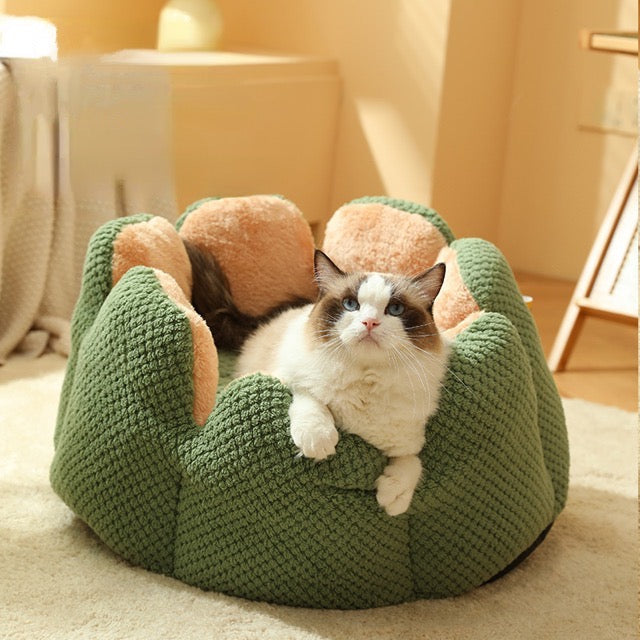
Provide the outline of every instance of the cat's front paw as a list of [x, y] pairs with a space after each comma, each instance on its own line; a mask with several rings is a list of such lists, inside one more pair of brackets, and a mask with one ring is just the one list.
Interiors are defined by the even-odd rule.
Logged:
[[334, 425], [311, 419], [300, 422], [292, 423], [291, 428], [291, 435], [295, 444], [299, 449], [303, 456], [317, 460], [323, 460], [335, 453], [337, 443], [339, 439], [339, 435]]
[[335, 449], [340, 436], [334, 424], [333, 417], [326, 405], [307, 394], [294, 394], [293, 401], [289, 409], [291, 437], [303, 456], [316, 460], [323, 460], [335, 453]]
[[413, 495], [421, 474], [421, 467], [419, 459], [414, 456], [405, 456], [407, 457], [393, 459], [385, 468], [383, 472], [376, 481], [376, 499], [380, 506], [384, 508], [387, 514], [391, 516], [399, 515], [407, 511], [411, 503]]
[[334, 453], [339, 437], [338, 433], [331, 418], [323, 414], [306, 413], [298, 412], [291, 416], [291, 437], [303, 456], [317, 460], [323, 460]]
[[383, 507], [388, 515], [393, 516], [399, 515], [406, 512], [411, 502], [413, 495], [414, 487], [407, 487], [397, 478], [383, 474], [377, 480], [376, 485], [377, 491], [376, 498], [380, 506]]

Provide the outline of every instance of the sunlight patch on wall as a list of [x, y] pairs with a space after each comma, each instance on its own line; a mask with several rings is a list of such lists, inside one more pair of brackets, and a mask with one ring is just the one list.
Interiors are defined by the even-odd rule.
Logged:
[[405, 66], [412, 78], [416, 92], [427, 105], [435, 112], [438, 108], [445, 64], [446, 46], [448, 34], [450, 2], [416, 2], [412, 0], [401, 0], [398, 4], [398, 26], [395, 38], [395, 45]]
[[[407, 196], [427, 204], [432, 204], [434, 167], [439, 124], [451, 2], [447, 0], [420, 2], [413, 0], [399, 0], [396, 5], [396, 28], [393, 32], [393, 47], [398, 61], [397, 76], [403, 80], [402, 87], [398, 86], [395, 90], [405, 96], [398, 103], [399, 111], [393, 114], [387, 113], [384, 118], [388, 131], [392, 131], [405, 146], [403, 164], [393, 163], [389, 170], [393, 176], [398, 175], [399, 185], [403, 184], [399, 171], [403, 172], [405, 183], [413, 192]], [[391, 136], [387, 135], [387, 144], [392, 144]]]
[[369, 145], [386, 192], [395, 196], [428, 203], [431, 195], [431, 173], [429, 163], [421, 146], [421, 141], [417, 140], [396, 107], [392, 104], [381, 100], [357, 98], [357, 105], [362, 128]]
[[34, 17], [21, 17], [0, 15], [0, 57], [13, 58], [44, 58], [57, 59], [57, 38], [56, 27], [48, 21]]

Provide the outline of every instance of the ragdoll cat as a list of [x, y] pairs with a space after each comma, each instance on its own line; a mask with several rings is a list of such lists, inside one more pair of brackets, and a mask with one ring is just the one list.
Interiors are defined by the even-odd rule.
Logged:
[[[430, 310], [444, 280], [445, 265], [440, 263], [414, 278], [373, 272], [344, 273], [322, 251], [316, 251], [314, 269], [320, 295], [315, 303], [273, 314], [248, 337], [238, 358], [236, 373], [240, 376], [259, 371], [277, 377], [292, 390], [293, 398], [289, 411], [291, 437], [303, 456], [321, 461], [334, 453], [339, 437], [336, 425], [344, 431], [356, 434], [388, 456], [388, 464], [376, 482], [376, 499], [389, 515], [399, 515], [408, 509], [422, 472], [419, 454], [425, 442], [425, 424], [437, 408], [443, 379], [447, 368], [448, 346], [436, 329]], [[227, 293], [225, 314], [238, 323], [240, 333], [252, 328], [257, 321], [237, 315]], [[226, 279], [222, 289], [228, 291]]]

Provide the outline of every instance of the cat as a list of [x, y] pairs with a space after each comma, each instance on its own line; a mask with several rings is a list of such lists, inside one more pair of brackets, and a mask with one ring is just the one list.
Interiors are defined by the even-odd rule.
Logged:
[[316, 302], [270, 313], [267, 318], [249, 320], [252, 327], [242, 326], [239, 331], [248, 335], [242, 347], [236, 366], [237, 377], [257, 372], [275, 376], [291, 389], [293, 398], [289, 410], [290, 434], [301, 455], [321, 462], [335, 453], [339, 435], [336, 425], [345, 432], [356, 434], [385, 454], [389, 461], [375, 484], [377, 502], [391, 517], [407, 512], [422, 473], [419, 454], [425, 443], [425, 423], [436, 411], [448, 362], [449, 344], [439, 333], [433, 320], [432, 306], [444, 280], [445, 266], [442, 262], [414, 277], [368, 272], [345, 273], [322, 251], [316, 250], [314, 258], [314, 275], [320, 292]]

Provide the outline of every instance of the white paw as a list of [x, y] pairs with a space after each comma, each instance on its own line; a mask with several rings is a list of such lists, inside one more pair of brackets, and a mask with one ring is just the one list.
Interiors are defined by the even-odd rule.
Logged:
[[295, 444], [305, 457], [317, 460], [323, 460], [335, 453], [335, 449], [339, 439], [339, 435], [330, 416], [320, 413], [310, 413], [306, 414], [299, 412], [295, 415], [291, 415], [291, 436]]
[[393, 516], [399, 515], [406, 512], [410, 506], [417, 483], [420, 475], [419, 463], [416, 458], [418, 465], [418, 472], [416, 475], [415, 463], [411, 465], [412, 468], [408, 469], [407, 465], [399, 464], [393, 462], [387, 465], [382, 473], [376, 481], [376, 487], [377, 491], [376, 498], [380, 506], [383, 507], [388, 515]]

